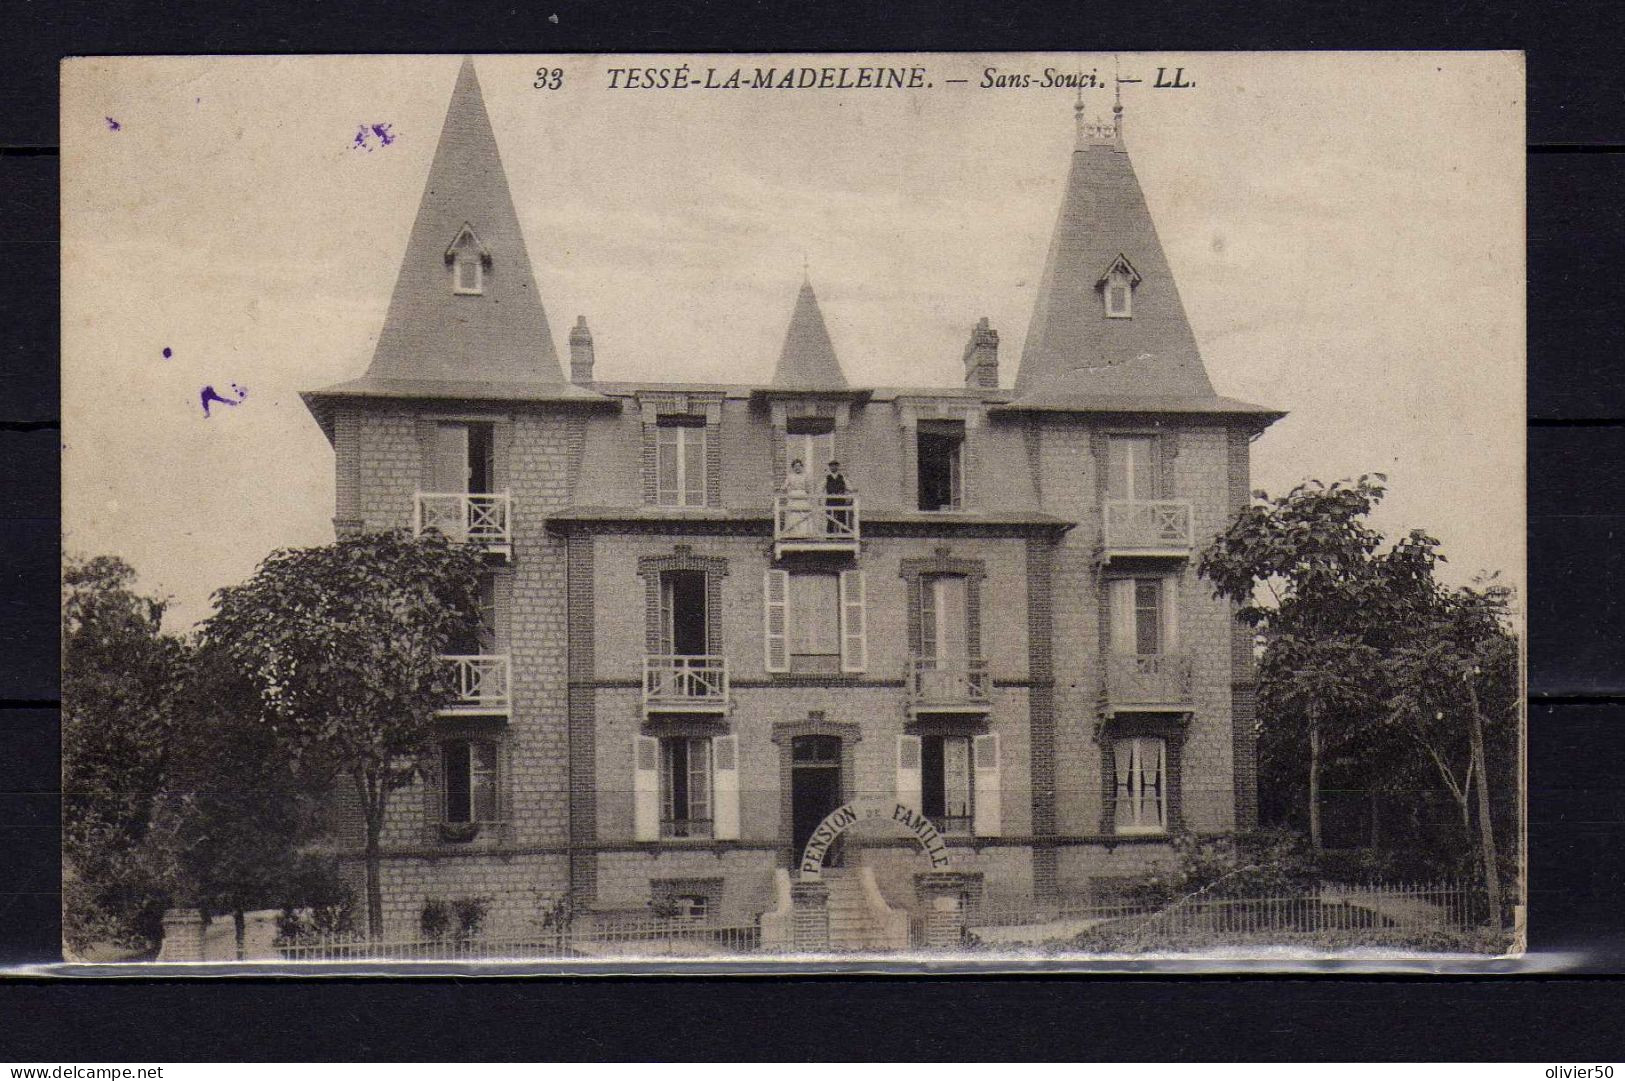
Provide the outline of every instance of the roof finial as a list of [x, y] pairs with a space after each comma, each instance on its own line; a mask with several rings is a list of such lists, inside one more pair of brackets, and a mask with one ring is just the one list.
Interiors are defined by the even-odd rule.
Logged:
[[1080, 77], [1080, 84], [1077, 90], [1077, 98], [1074, 106], [1076, 138], [1076, 149], [1082, 150], [1085, 146], [1085, 111], [1083, 92]]
[[810, 283], [810, 258], [805, 248], [803, 251], [803, 273], [804, 283]]
[[1115, 138], [1120, 147], [1122, 142], [1122, 119], [1123, 109], [1121, 95], [1122, 80], [1120, 76], [1120, 65], [1118, 56], [1114, 53], [1114, 91], [1113, 124]]

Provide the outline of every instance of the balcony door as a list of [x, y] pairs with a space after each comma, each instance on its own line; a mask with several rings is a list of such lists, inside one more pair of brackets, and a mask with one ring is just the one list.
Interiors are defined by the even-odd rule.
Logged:
[[959, 575], [939, 575], [921, 579], [921, 655], [923, 666], [920, 689], [924, 698], [933, 701], [957, 701], [968, 696], [969, 646], [966, 578]]
[[710, 652], [708, 625], [706, 575], [699, 571], [668, 571], [661, 575], [661, 602], [662, 652], [677, 656], [704, 656]]
[[493, 441], [491, 425], [479, 423], [441, 423], [436, 426], [431, 466], [432, 490], [438, 493], [488, 493], [492, 491], [492, 473]]
[[1106, 482], [1106, 499], [1114, 501], [1151, 501], [1158, 497], [1155, 469], [1154, 438], [1150, 436], [1110, 436], [1107, 445]]
[[1112, 654], [1152, 657], [1174, 652], [1176, 626], [1172, 581], [1161, 577], [1109, 579], [1110, 645]]

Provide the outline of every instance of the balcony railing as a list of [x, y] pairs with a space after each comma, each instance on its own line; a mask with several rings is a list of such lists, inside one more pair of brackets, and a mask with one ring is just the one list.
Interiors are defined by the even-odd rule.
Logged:
[[478, 545], [496, 554], [507, 556], [511, 551], [511, 496], [507, 493], [436, 493], [418, 492], [415, 501], [414, 532], [418, 535], [433, 529], [454, 542]]
[[859, 547], [861, 529], [858, 499], [857, 495], [795, 495], [780, 493], [775, 496], [774, 511], [775, 557], [787, 551], [811, 551], [856, 552]]
[[1105, 665], [1105, 689], [1108, 708], [1113, 712], [1134, 711], [1151, 711], [1190, 708], [1193, 696], [1193, 674], [1191, 657], [1184, 654], [1108, 654]]
[[906, 682], [911, 708], [915, 710], [982, 712], [990, 705], [992, 684], [986, 660], [951, 660], [917, 656], [911, 658]]
[[441, 660], [453, 666], [457, 697], [441, 712], [451, 714], [508, 714], [511, 708], [510, 687], [510, 659], [508, 655], [444, 655]]
[[1188, 557], [1192, 547], [1192, 507], [1188, 501], [1108, 501], [1104, 508], [1103, 548], [1107, 559], [1114, 557], [1154, 556]]
[[644, 661], [643, 691], [645, 712], [719, 712], [726, 709], [729, 695], [729, 679], [727, 662], [724, 657], [715, 655], [646, 655]]

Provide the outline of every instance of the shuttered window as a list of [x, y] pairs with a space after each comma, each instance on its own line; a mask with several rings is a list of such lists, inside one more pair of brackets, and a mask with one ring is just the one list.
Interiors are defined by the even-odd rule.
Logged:
[[1119, 739], [1114, 743], [1115, 800], [1114, 819], [1116, 833], [1156, 833], [1165, 831], [1167, 824], [1167, 761], [1166, 742], [1160, 738], [1135, 737]]

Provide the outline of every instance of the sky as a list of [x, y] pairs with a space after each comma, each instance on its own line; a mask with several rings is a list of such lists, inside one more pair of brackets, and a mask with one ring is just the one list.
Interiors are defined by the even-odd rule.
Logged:
[[[1090, 119], [1110, 115], [1111, 54], [892, 54], [884, 57], [480, 56], [476, 65], [559, 354], [577, 314], [589, 319], [601, 380], [767, 381], [806, 267], [848, 378], [858, 385], [959, 384], [968, 330], [984, 315], [1001, 334], [1002, 384], [1012, 385], [1073, 142], [1073, 90], [982, 86], [985, 73], [1096, 72], [1103, 88], [1084, 92]], [[273, 548], [332, 540], [333, 452], [297, 394], [362, 374], [372, 356], [460, 61], [458, 57], [78, 58], [62, 65], [64, 551], [120, 555], [138, 570], [141, 589], [172, 598], [171, 630], [207, 617], [212, 590], [244, 580]], [[1453, 583], [1491, 569], [1521, 588], [1524, 577], [1524, 82], [1521, 56], [1509, 53], [1121, 54], [1126, 141], [1216, 391], [1289, 411], [1253, 445], [1253, 485], [1278, 495], [1300, 481], [1385, 472], [1392, 491], [1372, 521], [1391, 537], [1422, 527], [1441, 540]], [[609, 90], [608, 68], [686, 64], [691, 78], [740, 66], [924, 66], [930, 86], [917, 90]], [[1183, 69], [1184, 88], [1154, 88], [1157, 69]], [[538, 67], [563, 70], [559, 89], [536, 89]], [[240, 403], [200, 408], [202, 386], [234, 399]], [[392, 141], [356, 134], [386, 124]]]

